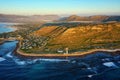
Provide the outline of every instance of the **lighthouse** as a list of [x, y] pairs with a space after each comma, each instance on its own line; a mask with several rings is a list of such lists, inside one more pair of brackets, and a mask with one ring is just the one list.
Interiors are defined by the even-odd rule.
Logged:
[[67, 51], [70, 49], [66, 48], [65, 47], [66, 54], [70, 53]]

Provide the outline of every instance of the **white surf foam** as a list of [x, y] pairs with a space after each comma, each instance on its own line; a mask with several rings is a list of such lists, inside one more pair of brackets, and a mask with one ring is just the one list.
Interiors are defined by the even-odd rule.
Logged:
[[9, 52], [6, 56], [7, 57], [12, 58], [14, 57], [10, 54], [13, 52]]
[[30, 59], [22, 60], [18, 58], [13, 58], [14, 62], [19, 65], [22, 65], [33, 64], [37, 62], [64, 62], [62, 61], [67, 62], [70, 60], [64, 59], [31, 59], [33, 60]]
[[7, 59], [0, 57], [0, 62], [4, 61], [5, 60]]
[[26, 63], [26, 61], [18, 60], [20, 59], [16, 59], [14, 60], [17, 65], [25, 65]]
[[115, 68], [119, 67], [112, 62], [106, 62], [102, 64], [105, 66], [110, 67], [117, 67]]
[[94, 75], [88, 75], [89, 79], [90, 78]]
[[42, 61], [55, 62], [60, 62], [64, 61], [67, 62], [71, 60], [66, 59], [40, 59], [38, 60]]

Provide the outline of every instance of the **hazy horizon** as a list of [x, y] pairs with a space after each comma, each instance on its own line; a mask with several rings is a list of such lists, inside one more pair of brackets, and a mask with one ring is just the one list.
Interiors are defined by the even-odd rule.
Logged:
[[120, 0], [98, 0], [100, 1], [96, 0], [86, 0], [88, 1], [82, 0], [1, 0], [0, 3], [0, 13], [2, 14], [6, 14], [23, 15], [74, 15], [74, 14], [83, 16], [96, 15], [118, 15], [120, 14], [120, 10], [119, 6], [120, 8], [119, 2], [120, 4]]

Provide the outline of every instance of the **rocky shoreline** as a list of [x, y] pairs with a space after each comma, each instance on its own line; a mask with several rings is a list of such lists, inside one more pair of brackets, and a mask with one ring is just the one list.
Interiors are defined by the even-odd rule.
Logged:
[[[75, 57], [81, 57], [86, 56], [92, 54], [94, 54], [98, 52], [103, 52], [113, 55], [120, 54], [120, 49], [112, 49], [114, 50], [106, 49], [95, 49], [84, 52], [76, 52], [68, 54], [63, 53], [65, 54], [55, 54], [52, 53], [50, 54], [51, 53], [47, 54], [42, 53], [44, 54], [29, 53], [22, 52], [20, 49], [20, 45], [18, 42], [17, 45], [14, 51], [15, 55], [20, 57], [27, 58], [62, 58]], [[0, 41], [0, 45], [6, 42], [8, 41], [2, 41], [1, 43]]]
[[115, 54], [120, 54], [120, 49], [116, 49], [112, 50], [108, 49], [95, 49], [84, 52], [76, 52], [68, 54], [63, 53], [65, 54], [52, 54], [54, 53], [48, 54], [44, 54], [43, 52], [43, 54], [29, 53], [25, 53], [20, 50], [20, 44], [18, 43], [16, 48], [15, 51], [16, 55], [18, 56], [30, 58], [61, 58], [74, 57], [80, 57], [85, 56], [91, 54], [93, 54], [97, 52], [106, 52], [106, 53], [114, 55]]

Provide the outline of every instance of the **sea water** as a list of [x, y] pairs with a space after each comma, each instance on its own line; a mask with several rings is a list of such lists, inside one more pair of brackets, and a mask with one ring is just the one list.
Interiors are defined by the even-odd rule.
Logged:
[[[0, 45], [0, 80], [120, 80], [120, 55], [115, 55], [115, 56], [108, 54], [104, 52], [96, 52], [95, 54], [91, 54], [84, 57], [64, 58], [66, 59], [52, 58], [53, 59], [45, 58], [37, 58], [33, 59], [29, 58], [24, 58], [14, 55], [17, 54], [13, 51], [16, 49], [18, 41], [10, 41], [8, 42], [4, 42], [4, 43]], [[4, 24], [0, 24], [3, 25], [4, 27]], [[9, 31], [8, 28], [7, 30]]]
[[6, 42], [0, 45], [0, 80], [37, 80], [119, 80], [120, 78], [119, 73], [120, 75], [120, 65], [119, 60], [120, 62], [120, 55], [114, 56], [104, 53], [103, 53], [97, 52], [99, 53], [89, 55], [84, 57], [76, 58], [59, 59], [57, 58], [50, 59], [46, 58], [38, 58], [34, 59], [26, 58], [22, 58], [18, 56], [15, 56], [15, 52], [14, 51], [18, 42], [19, 41], [12, 41], [10, 42]]
[[0, 33], [10, 32], [16, 30], [14, 29], [15, 28], [9, 27], [15, 24], [13, 23], [0, 23]]

